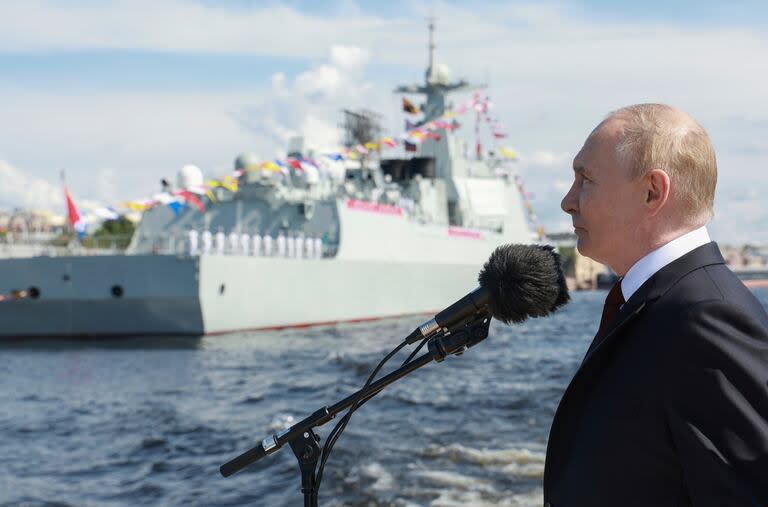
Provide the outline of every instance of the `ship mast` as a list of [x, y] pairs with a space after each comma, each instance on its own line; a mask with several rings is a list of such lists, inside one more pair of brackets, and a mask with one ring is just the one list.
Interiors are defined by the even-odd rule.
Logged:
[[402, 94], [422, 94], [426, 96], [426, 101], [422, 108], [425, 117], [416, 125], [425, 124], [441, 116], [446, 110], [446, 95], [451, 92], [469, 89], [470, 85], [466, 80], [450, 81], [447, 67], [438, 63], [436, 59], [436, 46], [434, 38], [435, 18], [429, 17], [429, 38], [428, 47], [429, 55], [428, 66], [425, 73], [425, 84], [401, 85], [395, 89], [393, 93]]
[[428, 18], [429, 23], [428, 27], [429, 31], [429, 43], [428, 47], [429, 55], [429, 62], [426, 74], [426, 80], [429, 84], [432, 75], [435, 63], [435, 50], [436, 46], [434, 42], [434, 23], [436, 17], [432, 16]]

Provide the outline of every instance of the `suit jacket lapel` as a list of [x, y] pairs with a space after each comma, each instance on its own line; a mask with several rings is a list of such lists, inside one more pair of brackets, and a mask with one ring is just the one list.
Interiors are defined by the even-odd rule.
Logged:
[[711, 242], [695, 249], [664, 267], [648, 279], [630, 298], [622, 307], [614, 320], [608, 325], [603, 339], [583, 360], [582, 367], [612, 340], [618, 335], [620, 330], [625, 326], [648, 305], [663, 295], [681, 278], [692, 271], [708, 265], [725, 263], [715, 242]]
[[[607, 327], [603, 338], [585, 357], [580, 368], [580, 370], [589, 359], [594, 356], [604, 347], [607, 342], [645, 308], [646, 304], [646, 298], [641, 298], [635, 299], [634, 294], [630, 301], [623, 305], [615, 319]], [[634, 299], [634, 304], [630, 304]]]

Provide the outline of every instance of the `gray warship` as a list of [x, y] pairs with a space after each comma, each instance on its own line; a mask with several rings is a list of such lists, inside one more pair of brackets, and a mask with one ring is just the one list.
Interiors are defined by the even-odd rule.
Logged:
[[[333, 177], [318, 179], [304, 173], [301, 178], [265, 171], [242, 171], [236, 193], [220, 189], [205, 199], [205, 214], [192, 207], [179, 210], [160, 205], [146, 211], [128, 247], [122, 254], [39, 256], [0, 259], [0, 295], [14, 292], [25, 296], [0, 302], [0, 337], [80, 337], [200, 335], [360, 321], [439, 311], [477, 285], [477, 272], [495, 247], [503, 243], [532, 243], [536, 237], [528, 225], [521, 195], [509, 166], [500, 172], [501, 160], [493, 157], [469, 157], [465, 142], [448, 129], [406, 151], [390, 156], [373, 155], [334, 162]], [[429, 61], [424, 84], [398, 87], [395, 93], [424, 95], [422, 124], [440, 117], [446, 112], [448, 94], [470, 88], [466, 81], [451, 81], [446, 67], [436, 62], [433, 28], [430, 24]], [[203, 178], [193, 170], [182, 173], [175, 184], [183, 187]], [[289, 145], [289, 155], [306, 156], [300, 138]], [[235, 164], [248, 168], [248, 156], [241, 156]]]

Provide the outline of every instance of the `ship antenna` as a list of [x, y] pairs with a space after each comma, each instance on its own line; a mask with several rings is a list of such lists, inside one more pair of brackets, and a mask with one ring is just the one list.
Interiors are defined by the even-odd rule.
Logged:
[[427, 73], [427, 82], [432, 75], [435, 62], [435, 52], [436, 46], [434, 40], [434, 31], [436, 16], [429, 16], [427, 19], [429, 23], [428, 25], [429, 33], [429, 45], [428, 43], [429, 59]]

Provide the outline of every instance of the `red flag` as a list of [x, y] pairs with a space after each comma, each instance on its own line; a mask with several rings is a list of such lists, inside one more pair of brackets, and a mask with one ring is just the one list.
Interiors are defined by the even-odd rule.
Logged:
[[441, 138], [442, 137], [438, 134], [430, 131], [426, 133], [426, 137], [430, 139], [435, 139], [433, 140], [439, 141]]
[[190, 202], [198, 208], [201, 213], [205, 213], [205, 208], [204, 206], [197, 196], [190, 192], [186, 190], [182, 190], [175, 193], [181, 196], [186, 200], [184, 201]]
[[84, 225], [81, 220], [81, 216], [65, 184], [64, 188], [65, 198], [67, 207], [69, 223], [73, 230], [81, 233], [84, 232]]
[[298, 170], [302, 170], [301, 163], [298, 159], [292, 158], [288, 158], [287, 161], [288, 165], [289, 165], [293, 168]]

